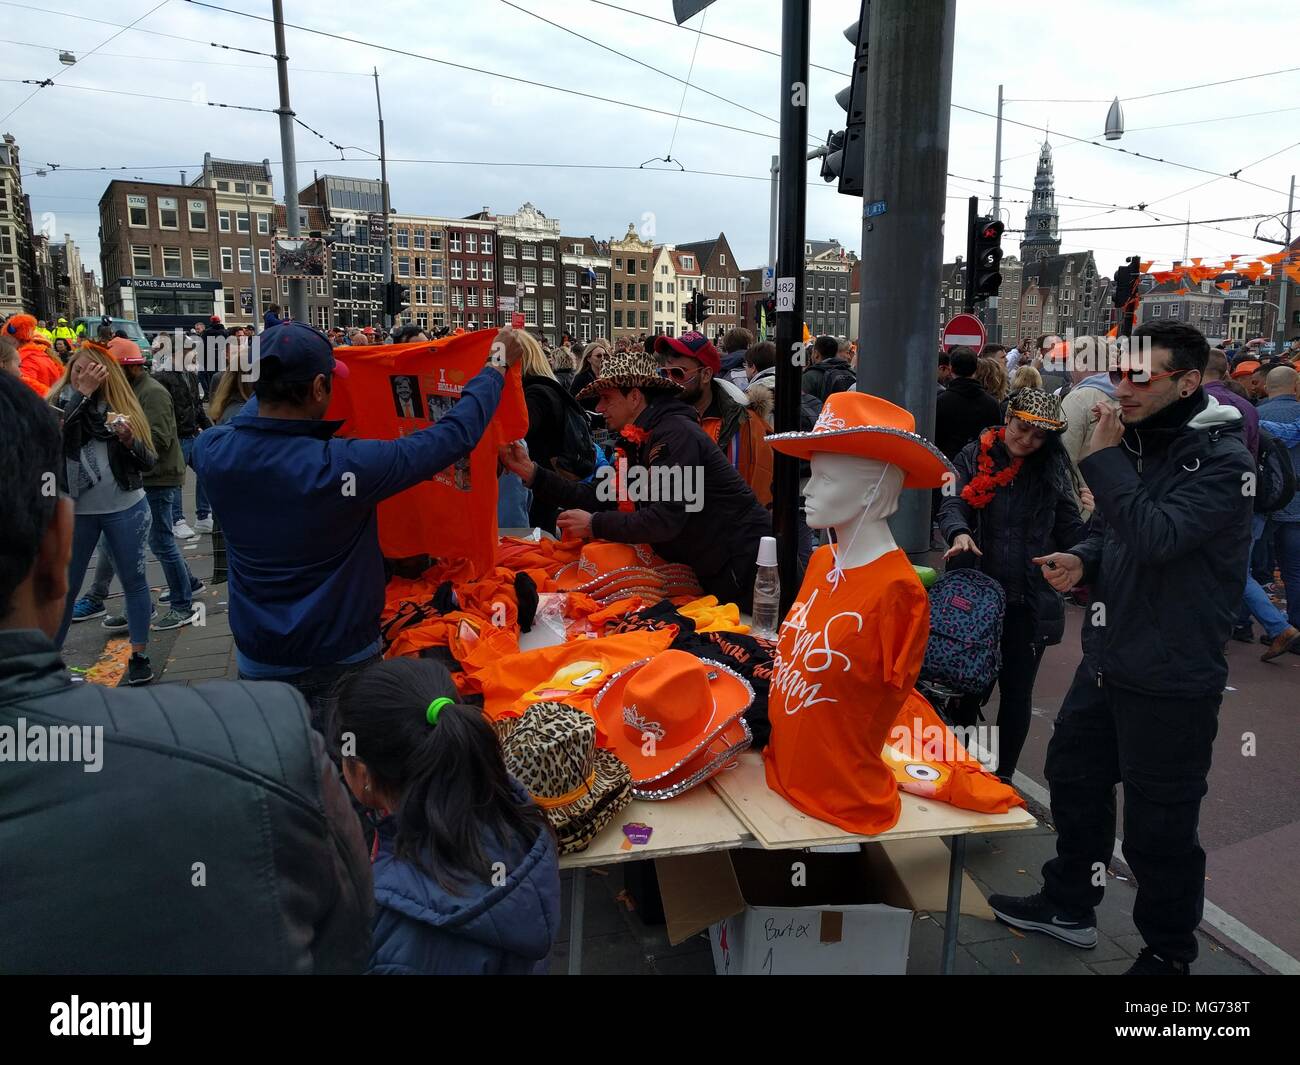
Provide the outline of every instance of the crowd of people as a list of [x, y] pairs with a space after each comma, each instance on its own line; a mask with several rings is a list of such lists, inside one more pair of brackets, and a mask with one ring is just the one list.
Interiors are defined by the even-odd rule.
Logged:
[[[326, 416], [336, 379], [349, 376], [340, 347], [438, 339], [417, 325], [322, 332], [269, 310], [261, 333], [202, 322], [189, 335], [235, 339], [224, 366], [195, 369], [163, 334], [149, 352], [108, 328], [56, 352], [31, 322], [9, 319], [0, 340], [0, 415], [16, 432], [0, 463], [5, 558], [0, 570], [0, 705], [31, 720], [103, 728], [115, 774], [93, 781], [94, 817], [67, 772], [25, 768], [0, 804], [0, 845], [18, 851], [14, 795], [46, 819], [42, 830], [104, 868], [146, 845], [152, 862], [236, 868], [161, 916], [130, 876], [96, 887], [95, 907], [112, 907], [120, 927], [111, 942], [87, 938], [80, 922], [16, 921], [4, 964], [22, 970], [533, 972], [541, 969], [559, 931], [557, 842], [543, 814], [506, 770], [496, 735], [436, 661], [381, 658], [385, 568], [377, 521], [378, 505], [468, 457], [485, 434], [517, 365], [529, 418], [527, 437], [500, 448], [498, 524], [653, 548], [668, 563], [688, 565], [705, 593], [749, 609], [760, 539], [771, 534], [776, 347], [739, 327], [714, 342], [701, 333], [549, 345], [528, 330], [500, 330], [501, 365], [490, 359], [437, 421], [393, 440], [344, 439]], [[1300, 405], [1292, 355], [1267, 363], [1208, 346], [1195, 328], [1169, 323], [1139, 328], [1153, 361], [1138, 369], [1109, 347], [1106, 367], [1078, 364], [1058, 337], [940, 356], [936, 443], [958, 471], [955, 485], [935, 497], [934, 528], [949, 567], [975, 566], [1005, 591], [1000, 670], [988, 691], [962, 700], [954, 723], [972, 723], [998, 689], [999, 775], [1010, 782], [1027, 735], [1042, 652], [1064, 636], [1064, 597], [1106, 608], [1086, 615], [1082, 662], [1061, 710], [1046, 761], [1059, 844], [1038, 895], [991, 900], [1002, 920], [1085, 947], [1096, 942], [1094, 862], [1107, 863], [1114, 840], [1115, 784], [1125, 783], [1125, 853], [1142, 883], [1134, 919], [1148, 946], [1138, 971], [1184, 972], [1195, 955], [1205, 861], [1195, 833], [1226, 672], [1226, 641], [1251, 638], [1250, 615], [1264, 625], [1265, 661], [1300, 650], [1300, 499], [1261, 511], [1240, 487], [1278, 454], [1300, 472]], [[150, 632], [189, 625], [202, 588], [177, 544], [197, 532], [213, 533], [228, 558], [229, 616], [240, 680], [151, 692]], [[71, 624], [95, 618], [128, 635], [131, 653], [121, 691], [73, 681], [59, 655]], [[844, 337], [813, 340], [802, 374], [801, 428], [811, 430], [829, 396], [856, 388], [856, 349]], [[631, 467], [701, 470], [703, 507], [681, 498], [628, 498], [619, 471]], [[82, 885], [27, 848], [19, 883], [60, 885], [40, 905], [83, 913]], [[146, 549], [161, 564], [167, 586], [161, 618], [146, 581]], [[207, 825], [211, 851], [196, 856], [184, 823]], [[182, 513], [187, 469], [195, 471], [196, 522]], [[257, 374], [245, 374], [240, 341], [257, 337]], [[170, 805], [162, 827], [144, 816], [149, 795]], [[113, 575], [123, 586], [123, 614], [106, 614]], [[122, 772], [141, 782], [137, 791], [105, 783]], [[800, 521], [801, 557], [812, 552], [812, 535]], [[1185, 721], [1172, 747], [1164, 721]], [[270, 875], [274, 894], [249, 886]]]

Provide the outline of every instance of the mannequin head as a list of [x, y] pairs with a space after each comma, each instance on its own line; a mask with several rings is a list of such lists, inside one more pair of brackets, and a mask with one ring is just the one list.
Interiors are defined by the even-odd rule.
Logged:
[[882, 461], [835, 453], [817, 452], [810, 457], [812, 474], [804, 491], [808, 526], [817, 529], [830, 528], [851, 533], [860, 518], [864, 524], [883, 521], [896, 512], [905, 472], [901, 468]]

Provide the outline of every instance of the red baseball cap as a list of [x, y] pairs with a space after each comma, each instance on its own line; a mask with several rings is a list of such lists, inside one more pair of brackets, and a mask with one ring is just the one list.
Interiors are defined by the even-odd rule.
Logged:
[[695, 359], [703, 365], [711, 369], [715, 375], [721, 371], [721, 356], [710, 340], [699, 331], [690, 331], [678, 337], [659, 336], [655, 343], [655, 353], [664, 356], [676, 355]]

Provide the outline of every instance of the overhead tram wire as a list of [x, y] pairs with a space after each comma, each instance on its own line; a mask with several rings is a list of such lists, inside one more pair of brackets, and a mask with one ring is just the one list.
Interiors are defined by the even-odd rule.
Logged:
[[134, 24], [125, 25], [56, 9], [39, 7], [15, 2], [11, 0], [0, 0], [0, 6], [10, 7], [79, 20], [188, 43], [192, 43], [274, 59], [276, 55], [244, 47], [208, 41], [171, 34], [156, 30], [142, 28]]
[[[167, 56], [158, 56], [97, 52], [101, 58], [117, 58], [141, 62], [158, 62], [216, 66], [234, 69], [264, 71], [275, 74], [275, 67], [268, 66], [234, 63]], [[352, 76], [371, 78], [371, 73], [321, 68], [306, 68], [294, 66], [294, 73], [304, 73]], [[0, 39], [0, 43], [33, 48], [59, 53], [66, 50], [61, 47], [29, 42]], [[213, 42], [203, 42], [196, 39], [179, 38], [213, 47], [238, 51], [251, 51]], [[261, 56], [266, 53], [250, 52], [250, 54]], [[136, 29], [135, 32], [154, 32]]]
[[[49, 86], [69, 68], [61, 65], [60, 69], [42, 81], [38, 83], [35, 90], [0, 118], [0, 124], [9, 120], [15, 113], [21, 109], [44, 88]], [[171, 0], [160, 0], [160, 2], [126, 26], [121, 27], [118, 31], [83, 55], [82, 61], [94, 54], [101, 48], [107, 45], [136, 24], [142, 21], [167, 4]]]
[[[671, 118], [678, 117], [671, 112], [627, 101], [572, 89], [426, 55], [387, 45], [379, 44], [294, 23], [284, 22], [285, 27], [354, 45], [425, 61], [474, 74], [486, 75], [521, 84]], [[682, 119], [700, 124], [773, 140], [779, 140], [778, 134], [749, 129], [707, 119], [683, 114]], [[274, 22], [271, 18], [196, 0], [184, 0], [189, 4], [268, 23]]]

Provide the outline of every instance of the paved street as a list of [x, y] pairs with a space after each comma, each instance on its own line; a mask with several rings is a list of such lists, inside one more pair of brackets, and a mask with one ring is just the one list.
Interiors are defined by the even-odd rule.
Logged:
[[[1300, 656], [1288, 656], [1274, 664], [1259, 663], [1257, 649], [1234, 643], [1228, 648], [1232, 673], [1224, 704], [1209, 795], [1202, 810], [1202, 839], [1209, 855], [1207, 899], [1223, 913], [1203, 924], [1197, 974], [1243, 974], [1280, 969], [1296, 964], [1241, 932], [1262, 957], [1233, 942], [1223, 929], [1239, 933], [1237, 922], [1293, 959], [1300, 956], [1300, 932], [1294, 920], [1293, 886], [1300, 877], [1300, 797], [1284, 783], [1293, 779], [1300, 740], [1293, 725]], [[1054, 854], [1054, 832], [1046, 809], [1042, 767], [1051, 724], [1078, 661], [1079, 609], [1069, 608], [1066, 639], [1047, 653], [1037, 687], [1033, 726], [1021, 763], [1027, 796], [1041, 827], [1032, 832], [971, 837], [966, 867], [986, 895], [994, 892], [1029, 893], [1041, 886], [1040, 866]], [[1123, 970], [1143, 945], [1130, 920], [1136, 888], [1129, 870], [1117, 860], [1099, 916], [1099, 946], [1083, 952], [1042, 936], [1024, 936], [998, 923], [963, 917], [957, 959], [957, 972], [1033, 975], [1064, 973], [1109, 975]], [[707, 939], [703, 934], [675, 948], [668, 945], [663, 927], [643, 924], [625, 887], [621, 867], [590, 873], [584, 932], [584, 971], [592, 973], [709, 973], [714, 969]], [[150, 649], [161, 682], [186, 683], [236, 676], [223, 584], [206, 591], [207, 624], [153, 636]], [[920, 913], [913, 923], [908, 973], [938, 973], [944, 915]], [[68, 663], [84, 668], [94, 664], [108, 637], [95, 621], [75, 626], [68, 641]], [[211, 540], [206, 536], [183, 546], [194, 573], [205, 580], [211, 576]], [[552, 960], [553, 974], [567, 971], [568, 901], [572, 874], [565, 874], [564, 930]], [[166, 587], [157, 562], [149, 562], [149, 578], [155, 591]], [[1256, 755], [1242, 755], [1242, 735], [1256, 733]], [[192, 519], [192, 473], [187, 488], [187, 513]]]

